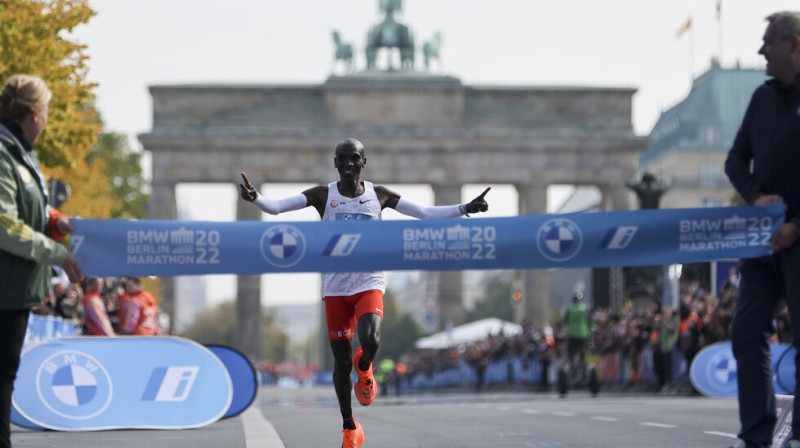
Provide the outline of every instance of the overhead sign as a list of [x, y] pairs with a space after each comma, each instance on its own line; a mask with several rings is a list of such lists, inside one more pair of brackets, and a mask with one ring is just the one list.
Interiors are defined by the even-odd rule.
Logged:
[[176, 337], [75, 337], [54, 340], [29, 347], [23, 352], [12, 399], [12, 405], [25, 422], [48, 429], [70, 431], [80, 431], [130, 428], [175, 429], [201, 427], [216, 421], [229, 410], [233, 394], [231, 381], [225, 366], [211, 351], [193, 341]]
[[623, 211], [558, 215], [526, 215], [508, 218], [489, 218], [380, 221], [340, 221], [284, 223], [247, 221], [219, 222], [124, 220], [73, 220], [72, 249], [86, 276], [162, 276], [224, 274], [245, 275], [290, 272], [344, 272], [378, 270], [440, 270], [527, 269], [659, 265], [763, 256], [772, 252], [768, 243], [775, 231], [784, 221], [783, 203], [771, 206]]

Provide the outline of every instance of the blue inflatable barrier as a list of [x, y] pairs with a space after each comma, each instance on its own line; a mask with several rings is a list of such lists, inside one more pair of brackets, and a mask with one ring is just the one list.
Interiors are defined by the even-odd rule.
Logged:
[[[738, 393], [736, 360], [733, 355], [730, 341], [712, 344], [702, 349], [694, 358], [689, 370], [690, 379], [695, 388], [704, 395], [711, 396], [736, 396]], [[770, 344], [774, 383], [775, 393], [789, 393], [778, 380], [778, 364], [782, 356], [790, 347], [786, 344]]]
[[794, 395], [795, 385], [796, 385], [795, 376], [796, 369], [795, 366], [795, 357], [797, 353], [794, 347], [790, 347], [782, 353], [778, 359], [776, 368], [775, 369], [776, 382], [783, 391], [776, 393], [781, 393], [789, 395]]
[[218, 357], [204, 347], [192, 341], [176, 337], [74, 337], [53, 340], [29, 347], [23, 353], [12, 400], [16, 412], [26, 421], [46, 429], [74, 431], [138, 428], [157, 429], [177, 429], [201, 427], [219, 420], [231, 407], [233, 391], [228, 371]]
[[215, 345], [206, 345], [207, 348], [219, 358], [227, 370], [230, 376], [233, 388], [233, 397], [229, 408], [222, 418], [232, 417], [238, 415], [249, 407], [255, 399], [258, 388], [259, 381], [258, 376], [253, 366], [244, 354], [237, 350], [227, 346]]

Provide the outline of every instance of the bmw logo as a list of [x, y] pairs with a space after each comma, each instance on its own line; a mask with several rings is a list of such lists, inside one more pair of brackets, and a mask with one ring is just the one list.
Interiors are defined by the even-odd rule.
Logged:
[[276, 267], [283, 268], [293, 266], [302, 259], [306, 249], [306, 241], [304, 236], [297, 228], [287, 225], [277, 225], [267, 229], [262, 237], [260, 245], [261, 253], [267, 262]]
[[580, 251], [583, 241], [583, 237], [579, 227], [573, 221], [563, 218], [556, 218], [545, 222], [539, 229], [537, 233], [537, 245], [540, 253], [546, 258], [553, 261], [562, 262], [574, 257]]
[[735, 359], [730, 351], [725, 351], [716, 355], [708, 362], [706, 376], [708, 383], [718, 390], [725, 391], [735, 391], [738, 389], [737, 378], [737, 367]]
[[112, 399], [112, 385], [109, 374], [103, 365], [94, 358], [80, 351], [69, 350], [56, 353], [47, 358], [38, 368], [36, 382], [37, 392], [43, 404], [52, 412], [62, 417], [77, 420], [89, 419], [105, 411]]

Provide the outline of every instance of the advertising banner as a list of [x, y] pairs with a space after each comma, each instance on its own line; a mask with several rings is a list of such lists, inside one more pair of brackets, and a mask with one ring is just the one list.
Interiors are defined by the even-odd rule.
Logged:
[[94, 336], [57, 339], [28, 347], [23, 353], [12, 399], [13, 406], [24, 422], [48, 429], [68, 431], [81, 431], [132, 428], [177, 429], [201, 427], [216, 421], [229, 410], [233, 394], [231, 380], [225, 367], [216, 355], [201, 345], [186, 339], [174, 337], [99, 337]]
[[229, 408], [223, 416], [225, 418], [236, 416], [247, 409], [252, 403], [256, 396], [258, 388], [258, 376], [253, 366], [244, 354], [237, 350], [231, 347], [218, 345], [205, 345], [209, 350], [217, 356], [224, 365], [230, 376], [233, 389], [233, 397]]
[[[733, 355], [730, 341], [725, 341], [712, 344], [703, 348], [694, 358], [690, 367], [689, 374], [692, 385], [701, 393], [708, 396], [737, 396], [738, 391], [737, 378], [737, 368], [736, 361]], [[773, 386], [777, 394], [792, 394], [794, 390], [786, 390], [778, 379], [779, 364], [783, 354], [791, 347], [787, 344], [770, 344], [773, 375]], [[785, 377], [789, 373], [784, 371], [780, 376]], [[791, 369], [792, 376], [795, 369], [792, 364]]]
[[164, 276], [222, 274], [247, 275], [290, 272], [345, 272], [379, 270], [449, 270], [526, 269], [659, 265], [762, 256], [770, 253], [769, 240], [784, 219], [783, 203], [766, 207], [737, 207], [624, 211], [554, 215], [525, 215], [507, 218], [476, 218], [382, 221], [339, 221], [282, 223], [245, 221], [229, 222], [134, 220], [74, 220], [72, 249], [87, 276]]

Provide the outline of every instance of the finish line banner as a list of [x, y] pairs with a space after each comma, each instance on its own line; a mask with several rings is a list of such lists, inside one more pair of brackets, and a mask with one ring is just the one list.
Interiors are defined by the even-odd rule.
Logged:
[[380, 270], [469, 270], [565, 268], [660, 265], [763, 256], [772, 253], [767, 243], [784, 220], [783, 203], [766, 207], [740, 207], [620, 211], [555, 215], [524, 215], [506, 218], [477, 218], [383, 221], [276, 222], [244, 221], [233, 222], [73, 219], [72, 249], [86, 276], [172, 276], [218, 274], [253, 275], [267, 273], [307, 272], [346, 272]]

